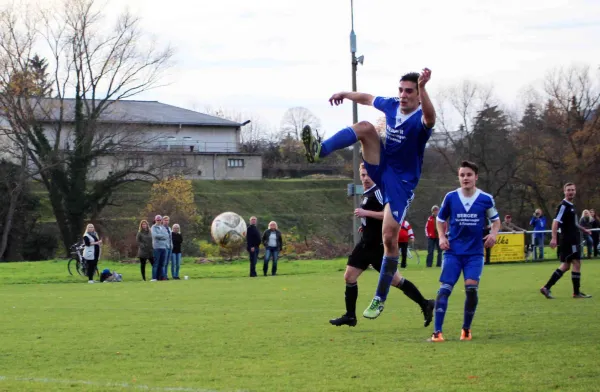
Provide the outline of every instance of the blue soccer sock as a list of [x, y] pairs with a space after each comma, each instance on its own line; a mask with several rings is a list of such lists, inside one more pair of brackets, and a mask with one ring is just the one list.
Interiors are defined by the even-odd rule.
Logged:
[[438, 290], [438, 294], [435, 301], [435, 311], [434, 332], [442, 332], [442, 329], [447, 308], [448, 304], [448, 300], [454, 286], [447, 284], [442, 284]]
[[319, 156], [321, 157], [325, 157], [333, 152], [353, 145], [358, 141], [357, 135], [352, 127], [346, 127], [339, 131], [331, 137], [322, 142], [322, 144]]
[[382, 301], [386, 300], [393, 277], [397, 270], [398, 264], [398, 257], [384, 256], [383, 259], [377, 288], [375, 296], [377, 297]]
[[470, 329], [478, 303], [478, 285], [466, 285], [465, 288], [466, 294], [466, 298], [464, 308], [464, 316], [463, 329]]

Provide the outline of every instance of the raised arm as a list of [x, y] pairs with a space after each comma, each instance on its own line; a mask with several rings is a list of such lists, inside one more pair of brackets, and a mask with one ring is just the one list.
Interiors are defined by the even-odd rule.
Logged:
[[434, 127], [436, 119], [436, 114], [435, 109], [433, 105], [426, 89], [426, 83], [430, 80], [431, 76], [431, 69], [425, 68], [421, 74], [418, 80], [419, 96], [420, 96], [421, 106], [423, 113], [423, 122], [426, 127], [430, 129]]
[[347, 99], [362, 105], [371, 106], [373, 105], [374, 96], [370, 94], [358, 92], [338, 92], [340, 93], [333, 94], [329, 100], [330, 104], [338, 106], [338, 105], [342, 104], [344, 99]]

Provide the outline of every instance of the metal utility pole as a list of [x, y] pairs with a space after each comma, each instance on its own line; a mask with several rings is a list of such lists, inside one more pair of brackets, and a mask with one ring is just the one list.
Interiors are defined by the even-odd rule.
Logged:
[[[357, 67], [359, 60], [356, 56], [356, 35], [354, 31], [354, 23], [353, 0], [351, 0], [351, 22], [350, 45], [351, 53], [352, 75], [352, 91], [357, 92], [357, 84], [356, 79]], [[353, 189], [356, 189], [356, 186], [361, 185], [359, 168], [360, 158], [359, 153], [360, 145], [359, 141], [353, 145], [353, 181], [354, 185]], [[354, 215], [353, 222], [353, 239], [355, 246], [360, 240], [360, 236], [358, 230], [360, 223], [359, 219]], [[353, 102], [352, 106], [353, 112], [353, 124], [358, 123], [358, 106], [356, 102]], [[354, 204], [354, 209], [359, 208], [359, 195], [357, 191], [353, 196]], [[363, 58], [361, 55], [360, 61], [362, 64]]]

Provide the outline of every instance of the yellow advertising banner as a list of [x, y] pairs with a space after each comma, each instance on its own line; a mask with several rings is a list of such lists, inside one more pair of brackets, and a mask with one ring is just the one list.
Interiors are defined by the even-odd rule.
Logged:
[[507, 234], [497, 234], [496, 243], [491, 250], [491, 255], [490, 262], [492, 263], [525, 261], [525, 233], [509, 233]]

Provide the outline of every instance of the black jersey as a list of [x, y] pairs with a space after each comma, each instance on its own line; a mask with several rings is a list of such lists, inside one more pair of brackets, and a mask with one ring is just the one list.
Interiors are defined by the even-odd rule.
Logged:
[[[382, 220], [368, 217], [361, 217], [362, 237], [362, 242], [369, 245], [378, 245], [382, 243]], [[366, 210], [379, 212], [384, 210], [382, 193], [377, 186], [374, 186], [363, 193], [363, 199], [360, 207]]]
[[554, 220], [558, 222], [561, 231], [560, 240], [561, 243], [573, 245], [578, 245], [580, 241], [580, 237], [578, 224], [578, 220], [576, 208], [574, 205], [566, 200], [562, 200], [557, 209], [556, 216]]

